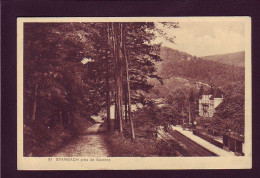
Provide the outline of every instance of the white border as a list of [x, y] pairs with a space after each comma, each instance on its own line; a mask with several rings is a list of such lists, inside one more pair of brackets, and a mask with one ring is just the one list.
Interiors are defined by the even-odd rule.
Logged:
[[[72, 17], [57, 17], [45, 18], [19, 17], [17, 20], [17, 160], [17, 169], [20, 170], [127, 170], [160, 169], [248, 169], [252, 168], [252, 94], [251, 61], [251, 17]], [[55, 161], [56, 158], [52, 157], [52, 161], [48, 161], [48, 157], [23, 157], [23, 23], [26, 22], [215, 22], [217, 21], [238, 21], [245, 22], [245, 101], [245, 151], [244, 149], [245, 156], [235, 157], [110, 157], [110, 162], [87, 161], [89, 162], [79, 161], [73, 161], [69, 162], [63, 161]]]

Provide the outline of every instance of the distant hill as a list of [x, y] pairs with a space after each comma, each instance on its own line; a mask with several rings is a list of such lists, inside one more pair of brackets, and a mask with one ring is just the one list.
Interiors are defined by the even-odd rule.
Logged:
[[206, 60], [210, 60], [216, 62], [227, 64], [238, 66], [244, 67], [245, 63], [245, 53], [243, 50], [242, 52], [230, 53], [229, 54], [215, 55], [202, 57], [202, 59]]
[[[229, 83], [240, 81], [244, 81], [244, 69], [243, 60], [244, 52], [221, 55], [216, 56], [216, 58], [214, 61], [214, 56], [209, 56], [208, 59], [200, 58], [191, 55], [187, 53], [166, 47], [162, 47], [160, 53], [162, 62], [156, 63], [157, 71], [158, 75], [164, 79], [168, 79], [172, 77], [179, 77], [189, 79], [206, 83], [212, 86], [221, 86], [225, 85]], [[221, 59], [226, 59], [225, 63], [220, 60]], [[234, 63], [234, 65], [227, 65], [227, 63], [232, 64]], [[218, 57], [221, 62], [217, 61]], [[241, 61], [239, 62], [233, 62], [235, 61]]]
[[171, 48], [165, 47], [161, 47], [160, 54], [160, 56], [163, 61], [164, 62], [160, 62], [156, 63], [156, 66], [158, 70], [157, 70], [159, 74], [160, 74], [163, 69], [163, 65], [171, 64], [176, 62], [188, 59], [191, 59], [192, 57], [192, 55], [188, 54], [189, 53], [179, 51]]
[[161, 47], [160, 55], [164, 62], [165, 61], [173, 61], [184, 60], [192, 58], [193, 56], [185, 52], [182, 52], [171, 48], [165, 47]]

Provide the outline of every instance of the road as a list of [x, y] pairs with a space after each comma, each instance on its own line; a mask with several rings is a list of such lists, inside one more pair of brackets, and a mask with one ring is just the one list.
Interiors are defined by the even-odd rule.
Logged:
[[91, 157], [105, 157], [109, 156], [109, 153], [104, 140], [104, 135], [98, 133], [98, 130], [101, 124], [95, 124], [87, 129], [85, 132], [76, 139], [61, 149], [56, 153], [52, 156], [55, 157], [82, 157], [86, 156]]
[[170, 130], [169, 133], [162, 130], [159, 130], [158, 132], [162, 138], [164, 140], [168, 143], [173, 147], [174, 147], [177, 152], [178, 152], [180, 156], [188, 156], [192, 157], [201, 156], [218, 156], [198, 144], [187, 137], [183, 135], [177, 131], [173, 130]]

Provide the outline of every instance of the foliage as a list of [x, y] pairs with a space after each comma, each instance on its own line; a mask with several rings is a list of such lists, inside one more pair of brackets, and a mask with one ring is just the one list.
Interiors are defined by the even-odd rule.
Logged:
[[[51, 141], [56, 142], [52, 148], [63, 143], [66, 139], [80, 133], [82, 124], [78, 124], [79, 117], [84, 117], [85, 119], [80, 121], [85, 122], [90, 119], [91, 115], [98, 113], [100, 106], [104, 103], [99, 99], [103, 92], [100, 92], [99, 83], [95, 82], [90, 74], [88, 75], [86, 67], [80, 62], [84, 56], [88, 56], [87, 51], [91, 51], [92, 47], [88, 37], [92, 31], [87, 24], [77, 23], [25, 23], [24, 28], [24, 118], [24, 126], [32, 131], [25, 135], [24, 150], [26, 154], [31, 152], [38, 155], [37, 150], [43, 151], [41, 147], [47, 141], [40, 138], [49, 136]], [[35, 111], [35, 121], [32, 120]], [[57, 126], [59, 131], [53, 131]], [[61, 135], [66, 132], [66, 138]], [[32, 143], [30, 140], [34, 140]]]
[[[46, 118], [49, 119], [53, 119], [53, 113], [54, 114], [60, 111], [65, 112], [83, 112], [92, 107], [92, 111], [96, 111], [95, 107], [97, 103], [89, 101], [99, 97], [100, 93], [94, 92], [96, 88], [91, 85], [92, 79], [86, 75], [86, 70], [80, 61], [84, 55], [82, 51], [86, 50], [88, 48], [86, 37], [88, 35], [83, 32], [85, 25], [69, 23], [65, 24], [29, 24], [25, 24], [25, 50], [24, 48], [25, 54], [24, 58], [25, 62], [25, 81], [24, 85], [25, 89], [25, 106], [27, 115], [29, 115], [31, 107], [33, 90], [35, 84], [39, 85], [38, 89], [37, 104], [38, 105], [36, 114], [38, 119]], [[27, 121], [29, 116], [27, 116]]]
[[244, 68], [241, 67], [223, 64], [211, 61], [207, 61], [190, 55], [189, 54], [168, 48], [163, 47], [161, 50], [161, 57], [164, 61], [157, 66], [159, 66], [158, 75], [163, 78], [163, 85], [156, 83], [155, 88], [150, 91], [160, 93], [160, 97], [166, 98], [167, 103], [171, 106], [176, 117], [181, 118], [180, 114], [183, 109], [186, 114], [188, 113], [188, 103], [190, 95], [189, 90], [192, 88], [195, 102], [191, 106], [196, 116], [197, 115], [199, 95], [202, 91], [195, 87], [197, 82], [200, 82], [208, 84], [216, 88], [219, 88], [225, 93], [224, 100], [216, 109], [216, 113], [212, 122], [210, 122], [211, 126], [210, 130], [217, 130], [215, 131], [225, 132], [227, 128], [243, 135], [244, 131]]
[[[177, 156], [176, 150], [169, 145], [163, 141], [156, 139], [154, 135], [157, 131], [156, 128], [164, 122], [166, 124], [170, 123], [171, 119], [164, 116], [156, 115], [155, 114], [160, 112], [163, 113], [163, 111], [154, 104], [150, 103], [149, 106], [145, 107], [134, 112], [134, 123], [136, 135], [136, 138], [133, 142], [130, 138], [130, 130], [128, 126], [125, 129], [124, 135], [117, 133], [118, 132], [113, 133], [107, 137], [107, 143], [109, 146], [112, 156], [150, 156], [148, 157], [157, 156]], [[165, 112], [166, 116], [169, 112]]]
[[130, 157], [128, 156], [137, 157], [148, 157], [169, 156], [176, 156], [176, 150], [166, 143], [155, 139], [138, 138], [134, 141], [130, 141], [132, 140], [130, 138], [126, 138], [122, 135], [116, 132], [107, 136], [107, 143], [109, 146], [111, 156], [122, 157]]
[[198, 59], [200, 60], [182, 61], [177, 61], [169, 64], [167, 62], [162, 65], [164, 65], [164, 69], [161, 75], [164, 77], [178, 76], [183, 77], [195, 79], [198, 81], [202, 81], [212, 86], [221, 86], [226, 83], [228, 83], [232, 81], [240, 81], [244, 80], [244, 68], [240, 67], [227, 65], [215, 62], [202, 60]]
[[[79, 124], [79, 118], [86, 118], [81, 122], [91, 121], [91, 116], [96, 115], [105, 108], [106, 102], [105, 93], [109, 92], [113, 95], [115, 87], [113, 78], [115, 67], [113, 64], [114, 57], [109, 41], [109, 35], [107, 27], [107, 23], [25, 23], [24, 28], [24, 126], [32, 132], [26, 132], [24, 145], [28, 143], [29, 147], [25, 146], [25, 152], [29, 154], [40, 141], [45, 142], [44, 138], [52, 133], [62, 140], [65, 140], [58, 134], [63, 132], [69, 136], [80, 134], [82, 130], [81, 124]], [[129, 61], [129, 68], [131, 95], [132, 102], [144, 102], [145, 98], [143, 92], [147, 92], [153, 87], [148, 82], [149, 78], [161, 79], [156, 74], [155, 62], [161, 60], [159, 55], [160, 45], [155, 45], [150, 42], [155, 39], [154, 23], [124, 23], [126, 30], [125, 37], [126, 55]], [[84, 65], [80, 62], [84, 58], [91, 58], [93, 61]], [[60, 131], [56, 132], [48, 131], [56, 128], [59, 127]], [[35, 134], [34, 142], [31, 143], [30, 136]], [[106, 86], [106, 80], [111, 86], [109, 90]], [[115, 40], [119, 40], [119, 36], [116, 36]]]
[[244, 134], [244, 122], [245, 112], [244, 114], [245, 104], [244, 93], [245, 91], [244, 82], [238, 82], [234, 83], [231, 83], [224, 88], [226, 92], [224, 100], [216, 110], [216, 117], [220, 117], [222, 122], [232, 122], [229, 126], [230, 129], [240, 134]]

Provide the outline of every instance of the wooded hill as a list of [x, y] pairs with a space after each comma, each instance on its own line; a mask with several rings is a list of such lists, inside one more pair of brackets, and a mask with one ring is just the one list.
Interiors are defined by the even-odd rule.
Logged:
[[220, 87], [228, 83], [233, 82], [244, 81], [244, 67], [233, 66], [227, 65], [212, 61], [204, 60], [195, 56], [189, 55], [189, 54], [168, 48], [162, 47], [161, 50], [161, 57], [163, 61], [162, 63], [158, 65], [159, 71], [158, 69], [158, 74], [165, 79], [176, 76], [188, 78], [207, 83], [212, 86]]
[[221, 63], [226, 64], [238, 66], [244, 67], [245, 65], [245, 52], [243, 51], [239, 52], [226, 54], [217, 55], [207, 56], [201, 57], [202, 59], [207, 60], [208, 60]]

